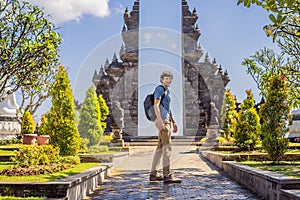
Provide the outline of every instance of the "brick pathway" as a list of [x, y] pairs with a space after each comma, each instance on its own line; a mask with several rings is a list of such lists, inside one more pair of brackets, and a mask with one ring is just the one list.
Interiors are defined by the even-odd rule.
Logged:
[[208, 199], [216, 199], [220, 200], [231, 199], [242, 199], [253, 200], [258, 198], [253, 194], [225, 176], [207, 161], [202, 159], [196, 152], [196, 148], [191, 146], [187, 147], [179, 146], [174, 146], [172, 154], [172, 165], [171, 163], [172, 172], [175, 176], [182, 179], [182, 183], [167, 184], [163, 184], [163, 182], [149, 182], [149, 171], [151, 164], [153, 153], [147, 150], [154, 150], [154, 147], [148, 147], [144, 152], [139, 149], [139, 152], [135, 153], [128, 158], [123, 160], [118, 163], [110, 178], [103, 183], [90, 199], [96, 200], [111, 199], [128, 199], [132, 200], [145, 199]]

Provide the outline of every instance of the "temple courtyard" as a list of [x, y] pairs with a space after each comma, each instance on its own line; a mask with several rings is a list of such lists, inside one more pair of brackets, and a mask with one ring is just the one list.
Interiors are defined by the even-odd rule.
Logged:
[[141, 147], [136, 147], [129, 157], [127, 157], [116, 163], [109, 178], [105, 180], [91, 196], [87, 198], [95, 200], [110, 199], [181, 199], [239, 199], [245, 199], [250, 200], [259, 199], [257, 196], [230, 179], [221, 171], [204, 158], [197, 152], [196, 147], [191, 145], [192, 146], [173, 146], [171, 167], [173, 175], [182, 179], [182, 183], [165, 184], [162, 182], [149, 182], [149, 171], [155, 146]]

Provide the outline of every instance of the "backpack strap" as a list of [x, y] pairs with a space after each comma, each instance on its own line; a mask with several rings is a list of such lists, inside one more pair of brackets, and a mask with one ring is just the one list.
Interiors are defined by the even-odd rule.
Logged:
[[[166, 89], [161, 85], [157, 86], [158, 87], [162, 87], [164, 90], [164, 92], [162, 96], [161, 97], [160, 105], [161, 105], [163, 100], [165, 96], [165, 93]], [[154, 93], [153, 94], [154, 96]]]

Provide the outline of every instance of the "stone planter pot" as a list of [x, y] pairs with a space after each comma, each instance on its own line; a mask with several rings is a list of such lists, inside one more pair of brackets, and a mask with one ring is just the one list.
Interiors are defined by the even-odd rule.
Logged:
[[22, 134], [22, 136], [23, 144], [34, 145], [36, 141], [37, 135], [38, 134]]
[[49, 135], [38, 135], [37, 138], [38, 144], [41, 145], [45, 145], [49, 143], [50, 137]]

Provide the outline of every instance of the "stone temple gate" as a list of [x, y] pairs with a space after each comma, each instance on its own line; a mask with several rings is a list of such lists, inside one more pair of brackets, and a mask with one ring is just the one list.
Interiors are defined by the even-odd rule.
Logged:
[[[207, 128], [211, 125], [212, 101], [220, 113], [222, 104], [225, 88], [230, 80], [227, 71], [223, 72], [222, 68], [216, 63], [215, 59], [211, 60], [207, 53], [202, 59], [204, 53], [201, 47], [197, 42], [201, 34], [199, 27], [196, 23], [198, 16], [197, 10], [190, 11], [186, 0], [182, 0], [181, 6], [182, 8], [182, 22], [181, 45], [182, 74], [183, 116], [183, 136], [205, 136]], [[127, 7], [124, 14], [124, 25], [122, 31], [122, 36], [123, 42], [119, 54], [119, 58], [115, 53], [110, 63], [107, 58], [103, 67], [101, 67], [99, 72], [95, 72], [92, 80], [96, 87], [97, 96], [102, 94], [111, 110], [113, 102], [117, 101], [121, 103], [121, 106], [124, 110], [124, 127], [123, 132], [131, 136], [138, 136], [138, 115], [143, 113], [138, 113], [138, 78], [139, 56], [139, 34], [140, 4], [139, 0], [135, 0], [132, 10], [130, 12]], [[110, 116], [107, 120], [107, 127], [110, 127]]]

